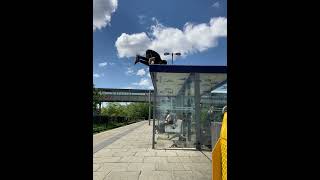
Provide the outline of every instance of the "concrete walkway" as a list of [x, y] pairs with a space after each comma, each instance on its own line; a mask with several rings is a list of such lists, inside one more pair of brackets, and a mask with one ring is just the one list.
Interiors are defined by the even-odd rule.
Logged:
[[93, 158], [93, 176], [94, 180], [211, 180], [211, 161], [207, 156], [211, 156], [209, 152], [206, 157], [203, 153], [198, 151], [182, 150], [156, 150], [152, 149], [152, 122], [149, 127], [147, 120], [122, 127], [114, 129], [94, 135], [93, 138], [94, 145], [93, 146], [94, 151]]

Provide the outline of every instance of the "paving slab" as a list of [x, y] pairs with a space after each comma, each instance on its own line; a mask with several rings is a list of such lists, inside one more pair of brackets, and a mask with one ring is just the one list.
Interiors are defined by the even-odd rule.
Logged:
[[158, 180], [211, 180], [211, 153], [192, 150], [176, 150], [152, 149], [152, 122], [150, 127], [147, 120], [111, 130], [94, 135], [94, 148], [95, 150], [93, 156], [93, 179], [96, 180]]
[[139, 171], [133, 172], [135, 171], [122, 172], [120, 173], [116, 171], [112, 171], [106, 176], [105, 180], [139, 180], [139, 177], [141, 172]]

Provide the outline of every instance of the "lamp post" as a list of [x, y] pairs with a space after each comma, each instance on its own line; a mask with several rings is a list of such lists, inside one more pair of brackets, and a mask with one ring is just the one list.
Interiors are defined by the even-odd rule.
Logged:
[[180, 55], [182, 54], [180, 53], [171, 53], [165, 52], [164, 55], [166, 56], [171, 54], [172, 56], [172, 65], [173, 63], [173, 55], [181, 56]]

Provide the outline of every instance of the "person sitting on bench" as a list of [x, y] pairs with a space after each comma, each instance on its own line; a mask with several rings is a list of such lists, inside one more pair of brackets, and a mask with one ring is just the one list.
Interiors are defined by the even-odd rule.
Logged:
[[165, 117], [165, 124], [171, 124], [172, 126], [173, 122], [173, 117], [169, 110], [168, 109]]
[[162, 60], [159, 54], [156, 52], [152, 50], [148, 49], [146, 52], [146, 57], [145, 57], [138, 55], [136, 57], [135, 64], [137, 64], [139, 62], [148, 66], [152, 64], [167, 64], [167, 61], [166, 60]]

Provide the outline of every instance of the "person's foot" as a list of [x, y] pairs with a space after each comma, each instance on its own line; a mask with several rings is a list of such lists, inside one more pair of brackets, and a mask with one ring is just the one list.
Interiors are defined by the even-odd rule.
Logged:
[[139, 55], [136, 55], [136, 57], [135, 64], [139, 62]]

